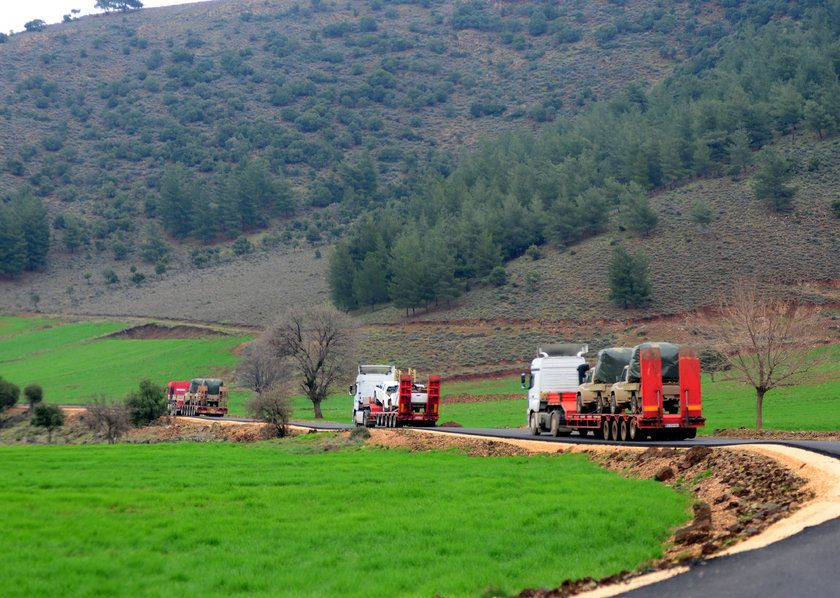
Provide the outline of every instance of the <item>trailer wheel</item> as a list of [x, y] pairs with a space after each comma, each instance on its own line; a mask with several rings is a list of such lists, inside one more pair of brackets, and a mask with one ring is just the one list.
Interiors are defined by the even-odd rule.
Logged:
[[608, 419], [604, 419], [602, 424], [601, 431], [601, 437], [605, 440], [611, 440], [611, 431], [610, 422]]
[[622, 420], [619, 427], [619, 434], [621, 442], [626, 442], [629, 438], [629, 434], [627, 420]]
[[587, 436], [588, 434], [588, 430], [586, 429], [579, 429], [578, 432], [580, 437], [582, 438]]
[[552, 437], [557, 437], [561, 434], [559, 429], [560, 425], [560, 420], [558, 411], [553, 411], [550, 417], [550, 433]]
[[637, 423], [635, 419], [631, 419], [629, 426], [629, 439], [632, 441], [636, 441], [639, 435], [639, 431]]
[[611, 439], [615, 441], [615, 440], [619, 440], [619, 430], [618, 421], [619, 420], [615, 419], [612, 421], [611, 432]]
[[540, 436], [540, 428], [537, 417], [537, 414], [532, 412], [530, 416], [529, 423], [529, 427], [531, 435], [536, 436]]

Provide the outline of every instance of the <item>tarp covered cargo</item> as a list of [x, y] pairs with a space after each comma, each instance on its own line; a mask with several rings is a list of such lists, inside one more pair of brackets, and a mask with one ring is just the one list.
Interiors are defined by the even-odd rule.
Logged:
[[588, 352], [588, 345], [576, 343], [559, 343], [557, 344], [546, 345], [539, 348], [539, 353], [544, 354], [550, 357], [568, 357], [579, 356]]
[[658, 348], [660, 351], [660, 355], [662, 366], [662, 378], [663, 382], [679, 382], [679, 346], [675, 344], [663, 342], [649, 342], [637, 345], [633, 349], [629, 370], [628, 381], [637, 383], [640, 379], [640, 353], [642, 349], [649, 348]]
[[599, 384], [612, 384], [619, 381], [624, 367], [630, 363], [633, 352], [633, 349], [629, 347], [616, 347], [612, 348], [606, 348], [599, 351], [596, 365], [593, 372], [592, 381]]
[[189, 389], [190, 393], [197, 393], [200, 386], [207, 386], [207, 395], [216, 395], [220, 393], [220, 387], [224, 385], [222, 379], [208, 379], [196, 378], [191, 381]]

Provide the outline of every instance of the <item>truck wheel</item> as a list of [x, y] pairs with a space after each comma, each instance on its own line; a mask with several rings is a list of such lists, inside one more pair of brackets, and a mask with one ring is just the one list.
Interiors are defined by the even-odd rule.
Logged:
[[611, 428], [610, 423], [608, 419], [604, 419], [601, 430], [601, 437], [605, 440], [611, 440]]
[[583, 413], [584, 408], [583, 403], [582, 397], [578, 392], [576, 399], [576, 410], [579, 414]]
[[605, 403], [603, 397], [599, 394], [596, 400], [596, 409], [597, 413], [603, 413], [605, 410]]
[[559, 414], [557, 411], [553, 411], [550, 417], [550, 432], [551, 436], [556, 437], [560, 436], [559, 426], [560, 428], [559, 419]]
[[639, 413], [639, 409], [638, 398], [634, 393], [631, 397], [631, 411], [634, 415], [635, 414]]
[[638, 426], [636, 420], [632, 419], [629, 425], [629, 438], [631, 441], [635, 441], [639, 435]]
[[616, 399], [614, 394], [613, 393], [610, 397], [609, 402], [609, 409], [611, 414], [615, 414], [617, 411], [617, 406]]
[[529, 427], [531, 435], [535, 436], [539, 436], [541, 431], [538, 421], [537, 414], [532, 412], [530, 416], [529, 423]]
[[362, 415], [362, 426], [366, 428], [369, 427], [370, 422], [369, 421], [369, 411], [365, 410]]
[[622, 420], [619, 427], [619, 436], [622, 442], [628, 441], [629, 437], [628, 425], [626, 420]]
[[611, 439], [615, 441], [615, 440], [619, 440], [619, 428], [617, 419], [612, 421], [611, 430]]
[[696, 438], [697, 433], [697, 429], [695, 428], [689, 428], [685, 430], [684, 438], [688, 439], [692, 439]]

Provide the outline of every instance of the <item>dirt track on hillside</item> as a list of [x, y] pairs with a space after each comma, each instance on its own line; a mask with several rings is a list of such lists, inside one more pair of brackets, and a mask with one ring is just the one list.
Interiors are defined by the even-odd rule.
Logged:
[[187, 325], [174, 325], [170, 326], [153, 323], [148, 323], [125, 329], [108, 335], [108, 338], [149, 340], [152, 339], [183, 339], [202, 338], [224, 336], [229, 336], [228, 333], [209, 328]]

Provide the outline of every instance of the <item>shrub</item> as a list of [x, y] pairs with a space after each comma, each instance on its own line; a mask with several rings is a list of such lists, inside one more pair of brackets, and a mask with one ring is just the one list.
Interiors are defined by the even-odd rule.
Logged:
[[30, 384], [25, 387], [24, 392], [25, 397], [30, 409], [32, 409], [37, 404], [43, 402], [43, 390], [41, 386], [36, 384]]
[[250, 240], [245, 237], [239, 237], [231, 246], [232, 250], [236, 255], [240, 256], [252, 253], [254, 251], [254, 247]]
[[698, 200], [693, 203], [691, 210], [691, 217], [694, 222], [701, 225], [707, 225], [711, 223], [713, 216], [711, 208], [703, 201]]
[[12, 383], [1, 378], [0, 379], [0, 412], [15, 405], [17, 402], [20, 395], [20, 391], [19, 387]]
[[507, 283], [507, 274], [505, 268], [502, 266], [497, 266], [493, 268], [488, 276], [488, 281], [492, 284], [498, 287], [503, 286]]
[[166, 395], [163, 387], [157, 386], [148, 380], [144, 380], [140, 383], [138, 391], [133, 391], [126, 397], [125, 405], [128, 410], [131, 423], [136, 427], [147, 425], [158, 418], [166, 414], [168, 407]]
[[831, 207], [835, 217], [839, 219], [840, 219], [840, 200], [839, 200], [832, 202]]
[[146, 278], [145, 274], [140, 272], [134, 272], [131, 277], [131, 281], [136, 285], [138, 286], [144, 282]]
[[115, 284], [119, 282], [119, 278], [115, 271], [111, 269], [108, 269], [103, 271], [102, 275], [104, 280], [106, 284]]
[[247, 403], [246, 410], [254, 417], [266, 423], [273, 437], [285, 437], [288, 433], [288, 424], [292, 409], [291, 402], [286, 394], [285, 390], [279, 387], [273, 387], [255, 396]]
[[536, 245], [531, 244], [528, 248], [525, 253], [530, 258], [535, 261], [541, 258], [542, 254], [540, 248]]
[[32, 426], [47, 428], [48, 434], [48, 443], [52, 443], [52, 435], [55, 429], [64, 425], [64, 414], [60, 407], [55, 405], [41, 404], [35, 407], [31, 421]]
[[114, 444], [118, 438], [125, 434], [131, 428], [131, 419], [129, 410], [123, 402], [116, 402], [108, 405], [103, 398], [97, 398], [90, 404], [81, 420], [88, 426], [91, 431], [104, 435], [110, 444]]

